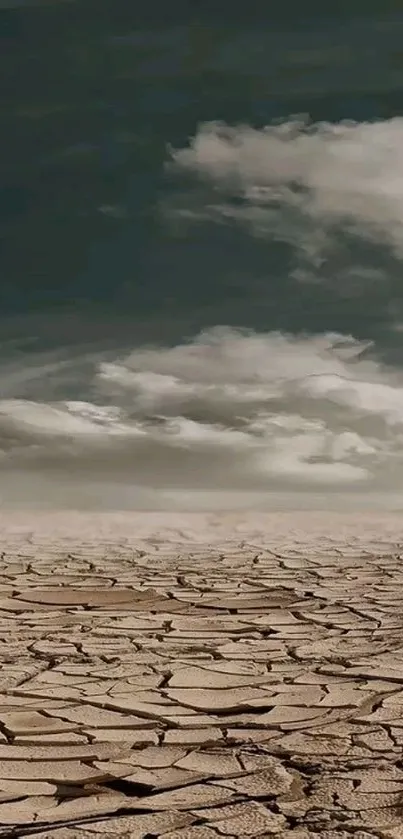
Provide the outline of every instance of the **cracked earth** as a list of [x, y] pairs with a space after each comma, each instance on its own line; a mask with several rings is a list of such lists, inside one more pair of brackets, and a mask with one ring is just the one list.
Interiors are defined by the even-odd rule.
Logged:
[[85, 528], [79, 516], [49, 521], [49, 516], [2, 516], [0, 576], [0, 836], [45, 839], [152, 839], [209, 839], [274, 836], [283, 839], [403, 838], [403, 527], [399, 541], [399, 516], [378, 525], [375, 519], [317, 518], [278, 515], [242, 528], [235, 517], [187, 519], [175, 528], [152, 516], [94, 517]]

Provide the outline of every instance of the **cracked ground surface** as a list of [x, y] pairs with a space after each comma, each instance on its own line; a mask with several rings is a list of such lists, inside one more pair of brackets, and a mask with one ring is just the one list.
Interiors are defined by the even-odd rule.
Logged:
[[284, 839], [403, 838], [403, 527], [399, 538], [399, 516], [378, 525], [376, 520], [304, 518], [305, 530], [292, 515], [274, 516], [262, 527], [242, 528], [235, 516], [225, 516], [225, 527], [210, 519], [210, 531], [189, 518], [175, 529], [152, 517], [91, 519], [86, 529], [79, 516], [50, 523], [47, 516], [8, 518], [3, 514], [0, 568], [0, 837], [36, 837], [40, 839], [152, 839], [209, 839], [274, 836]]

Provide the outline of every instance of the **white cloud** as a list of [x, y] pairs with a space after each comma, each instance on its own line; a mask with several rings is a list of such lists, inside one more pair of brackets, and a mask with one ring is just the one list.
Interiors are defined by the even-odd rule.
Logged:
[[[260, 235], [270, 234], [291, 242], [317, 259], [335, 227], [340, 226], [373, 241], [387, 243], [399, 257], [403, 256], [403, 117], [370, 123], [345, 122], [336, 124], [322, 123], [312, 125], [297, 119], [259, 129], [248, 126], [232, 127], [215, 123], [203, 124], [187, 147], [172, 152], [171, 167], [178, 172], [184, 172], [203, 180], [198, 211], [202, 216], [232, 218]], [[192, 213], [197, 216], [193, 197]], [[175, 208], [186, 212], [186, 206]]]

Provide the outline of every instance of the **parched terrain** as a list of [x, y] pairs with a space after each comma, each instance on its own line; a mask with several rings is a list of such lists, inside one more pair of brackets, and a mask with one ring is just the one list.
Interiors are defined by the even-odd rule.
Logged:
[[239, 533], [207, 543], [177, 534], [177, 540], [100, 534], [97, 539], [71, 534], [53, 538], [18, 529], [4, 535], [0, 567], [0, 837], [36, 837], [40, 839], [152, 839], [222, 839], [273, 836], [283, 839], [403, 838], [403, 546], [387, 534], [375, 540], [340, 530], [339, 535], [299, 539], [291, 534], [241, 538]]

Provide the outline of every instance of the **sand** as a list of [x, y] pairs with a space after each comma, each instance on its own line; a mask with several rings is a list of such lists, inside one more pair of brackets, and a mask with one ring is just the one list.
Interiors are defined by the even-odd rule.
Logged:
[[2, 536], [0, 600], [0, 836], [60, 839], [133, 838], [200, 839], [270, 836], [299, 839], [398, 838], [403, 836], [403, 520], [400, 515], [299, 513], [172, 513], [95, 514], [4, 511], [0, 516]]

